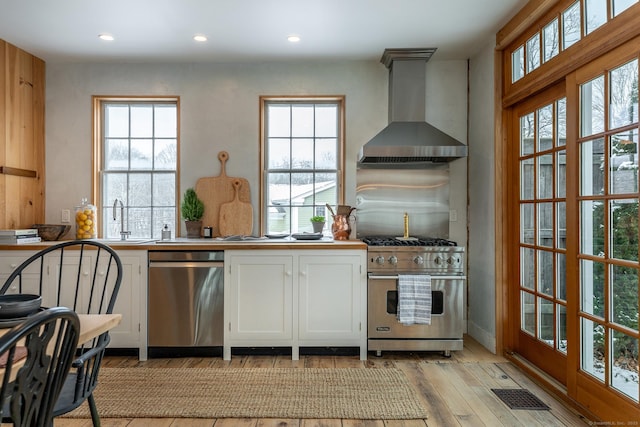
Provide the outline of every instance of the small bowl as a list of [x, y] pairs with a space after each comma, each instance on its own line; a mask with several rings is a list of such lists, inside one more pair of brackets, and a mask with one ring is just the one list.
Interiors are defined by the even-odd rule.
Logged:
[[21, 318], [29, 316], [39, 310], [42, 300], [42, 296], [31, 294], [6, 294], [4, 295], [0, 295], [0, 318], [4, 319], [15, 318]]
[[66, 224], [33, 224], [31, 227], [38, 230], [38, 234], [42, 240], [47, 241], [54, 241], [58, 240], [66, 234], [70, 229], [70, 225]]

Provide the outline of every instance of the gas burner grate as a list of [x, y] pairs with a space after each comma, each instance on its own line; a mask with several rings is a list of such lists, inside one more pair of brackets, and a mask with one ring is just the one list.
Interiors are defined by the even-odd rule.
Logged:
[[406, 239], [386, 236], [368, 236], [361, 239], [364, 243], [370, 246], [412, 246], [416, 247], [425, 246], [457, 246], [456, 242], [440, 238], [431, 238], [427, 237], [413, 238]]

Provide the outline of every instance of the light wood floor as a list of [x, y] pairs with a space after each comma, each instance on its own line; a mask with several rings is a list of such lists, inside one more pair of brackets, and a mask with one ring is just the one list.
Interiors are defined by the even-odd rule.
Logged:
[[[345, 427], [388, 427], [483, 426], [585, 426], [589, 423], [535, 384], [506, 359], [491, 354], [471, 338], [465, 337], [464, 351], [452, 352], [452, 357], [448, 359], [436, 352], [383, 352], [382, 358], [370, 353], [368, 361], [361, 361], [355, 356], [301, 356], [300, 361], [291, 361], [287, 356], [233, 356], [232, 361], [224, 361], [219, 358], [195, 358], [151, 359], [142, 363], [133, 357], [106, 357], [103, 366], [114, 367], [197, 367], [210, 367], [216, 369], [228, 367], [359, 367], [369, 369], [381, 369], [396, 367], [404, 371], [422, 400], [429, 413], [429, 418], [424, 420], [393, 421], [385, 420], [289, 419], [102, 419], [102, 427], [137, 427], [141, 426], [166, 427], [250, 427], [258, 426]], [[492, 393], [491, 388], [523, 388], [529, 390], [549, 406], [552, 410], [512, 410]], [[83, 427], [92, 425], [90, 419], [72, 419], [56, 418], [54, 427]]]

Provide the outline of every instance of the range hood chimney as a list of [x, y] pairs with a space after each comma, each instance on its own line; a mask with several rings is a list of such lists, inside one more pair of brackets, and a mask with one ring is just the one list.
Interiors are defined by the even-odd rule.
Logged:
[[437, 49], [434, 48], [422, 48], [418, 49], [385, 49], [381, 61], [389, 70], [389, 124], [360, 149], [358, 159], [359, 166], [363, 167], [411, 165], [416, 166], [446, 162], [467, 156], [467, 146], [454, 138], [425, 122], [426, 102], [425, 96], [426, 88], [426, 63]]

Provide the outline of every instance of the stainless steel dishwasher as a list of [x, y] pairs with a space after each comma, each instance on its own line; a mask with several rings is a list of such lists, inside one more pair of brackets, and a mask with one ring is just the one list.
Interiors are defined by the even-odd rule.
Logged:
[[150, 353], [156, 347], [171, 348], [221, 347], [223, 343], [223, 309], [224, 251], [149, 251], [148, 302], [148, 344]]

